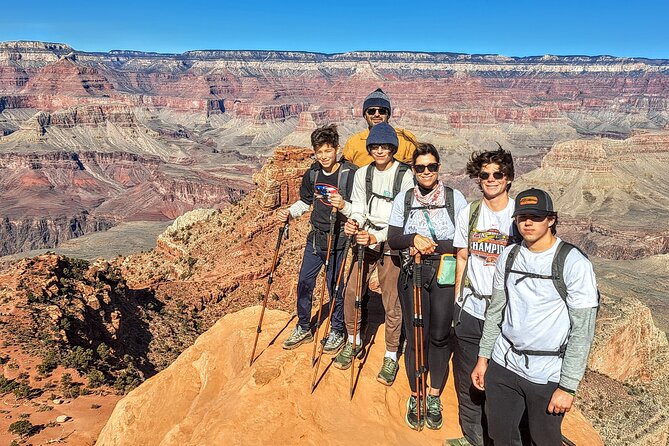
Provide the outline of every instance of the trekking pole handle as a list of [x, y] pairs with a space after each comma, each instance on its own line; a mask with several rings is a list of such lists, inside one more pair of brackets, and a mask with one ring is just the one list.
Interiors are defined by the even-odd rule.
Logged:
[[414, 268], [414, 272], [413, 276], [414, 286], [418, 288], [422, 287], [422, 272], [421, 255], [422, 254], [418, 253], [415, 255]]
[[279, 247], [282, 239], [283, 238], [288, 239], [288, 232], [289, 222], [287, 221], [279, 228], [279, 232], [276, 247], [277, 251]]

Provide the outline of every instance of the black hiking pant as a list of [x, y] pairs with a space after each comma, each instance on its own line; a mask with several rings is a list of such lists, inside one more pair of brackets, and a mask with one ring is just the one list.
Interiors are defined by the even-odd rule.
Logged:
[[549, 382], [545, 384], [539, 384], [533, 383], [491, 360], [485, 376], [485, 386], [487, 398], [485, 408], [488, 419], [489, 434], [496, 445], [511, 446], [522, 446], [519, 424], [526, 410], [530, 433], [534, 446], [562, 446], [561, 426], [564, 416], [547, 413], [547, 408], [553, 394], [559, 383]]
[[[422, 289], [423, 343], [425, 353], [424, 364], [427, 368], [430, 377], [429, 382], [430, 386], [442, 390], [448, 376], [451, 353], [453, 305], [454, 297], [454, 285], [438, 285], [436, 281], [436, 270], [439, 264], [438, 260], [424, 260], [422, 269], [423, 288]], [[414, 302], [413, 281], [403, 269], [398, 280], [398, 287], [402, 309], [404, 330], [407, 342], [404, 357], [405, 367], [412, 392], [416, 392], [415, 342], [413, 321], [414, 311]]]
[[464, 436], [473, 446], [487, 446], [492, 444], [487, 434], [487, 419], [484, 411], [485, 403], [485, 393], [475, 388], [472, 383], [471, 374], [478, 360], [479, 344], [481, 338], [484, 321], [477, 318], [462, 310], [460, 306], [455, 305], [455, 318], [459, 320], [454, 329], [455, 339], [453, 350], [453, 373], [458, 402], [459, 423]]

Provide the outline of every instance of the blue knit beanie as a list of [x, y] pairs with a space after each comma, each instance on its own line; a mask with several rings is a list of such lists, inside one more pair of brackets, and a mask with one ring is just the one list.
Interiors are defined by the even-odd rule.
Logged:
[[388, 109], [389, 113], [389, 117], [392, 113], [392, 111], [389, 97], [385, 94], [380, 87], [373, 92], [368, 95], [365, 99], [363, 105], [363, 117], [368, 107], [382, 107]]
[[399, 145], [399, 142], [396, 131], [392, 126], [385, 122], [378, 123], [371, 128], [365, 144], [369, 153], [370, 149], [370, 145], [374, 145], [389, 144], [393, 146], [395, 153]]

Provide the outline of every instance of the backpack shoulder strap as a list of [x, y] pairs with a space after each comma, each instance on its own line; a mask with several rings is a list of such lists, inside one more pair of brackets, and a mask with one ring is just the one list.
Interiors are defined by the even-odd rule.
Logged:
[[399, 161], [396, 161], [399, 163], [394, 180], [392, 194], [393, 199], [400, 191], [401, 186], [403, 178], [406, 172], [410, 167], [409, 165]]
[[471, 234], [474, 230], [478, 222], [482, 201], [483, 200], [479, 199], [474, 201], [470, 204], [468, 224], [468, 247], [471, 240]]
[[520, 245], [516, 244], [517, 245], [513, 245], [508, 255], [505, 263], [504, 278], [504, 284], [505, 290], [507, 294], [507, 300], [508, 298], [507, 281], [518, 253], [520, 249]]
[[410, 189], [406, 191], [404, 199], [404, 216], [403, 227], [405, 227], [411, 211], [412, 210], [413, 194], [414, 196], [413, 189]]
[[556, 253], [553, 259], [552, 268], [552, 272], [553, 282], [562, 299], [566, 303], [568, 293], [566, 283], [564, 277], [564, 267], [566, 259], [570, 252], [574, 249], [578, 250], [583, 255], [587, 258], [587, 255], [581, 251], [578, 247], [567, 242], [561, 241], [556, 251]]
[[372, 192], [373, 190], [372, 186], [373, 176], [373, 172], [375, 167], [375, 163], [373, 162], [368, 165], [365, 177], [365, 190], [366, 194], [365, 197], [366, 203], [370, 203], [369, 202], [372, 196]]
[[444, 200], [448, 215], [454, 228], [456, 224], [455, 220], [454, 199], [454, 190], [448, 186], [444, 185]]

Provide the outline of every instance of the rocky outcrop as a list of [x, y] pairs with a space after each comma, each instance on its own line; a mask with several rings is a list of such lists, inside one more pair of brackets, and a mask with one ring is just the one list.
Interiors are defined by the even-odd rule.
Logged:
[[[409, 388], [405, 374], [401, 371], [392, 387], [381, 386], [375, 381], [376, 365], [383, 361], [383, 327], [377, 327], [374, 341], [362, 365], [353, 399], [349, 402], [349, 374], [329, 367], [313, 393], [308, 392], [313, 372], [308, 365], [311, 348], [306, 347], [290, 351], [284, 350], [271, 338], [287, 334], [292, 319], [287, 313], [272, 311], [266, 312], [258, 347], [258, 357], [250, 368], [248, 362], [260, 308], [254, 307], [225, 317], [203, 335], [170, 366], [120, 401], [96, 443], [105, 446], [139, 444], [149, 445], [244, 444], [299, 444], [309, 437], [324, 445], [387, 444], [415, 445], [420, 444], [441, 444], [444, 438], [458, 437], [460, 433], [457, 423], [457, 405], [453, 387], [450, 382], [442, 397], [445, 421], [443, 430], [437, 431], [425, 430], [418, 434], [407, 427], [403, 419]], [[597, 433], [575, 414], [570, 414], [565, 424], [567, 436], [578, 444], [602, 445]]]

